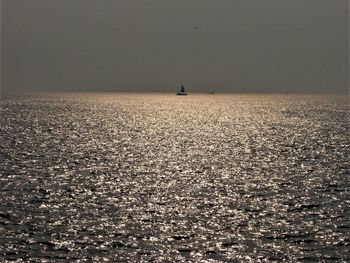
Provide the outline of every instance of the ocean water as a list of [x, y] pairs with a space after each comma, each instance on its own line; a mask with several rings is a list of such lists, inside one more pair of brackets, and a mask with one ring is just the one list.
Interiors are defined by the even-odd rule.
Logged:
[[349, 106], [347, 98], [324, 96], [193, 94], [186, 97], [172, 94], [62, 94], [30, 95], [1, 99], [0, 122], [0, 261], [47, 262], [260, 262], [273, 261], [300, 262], [350, 262], [350, 207]]

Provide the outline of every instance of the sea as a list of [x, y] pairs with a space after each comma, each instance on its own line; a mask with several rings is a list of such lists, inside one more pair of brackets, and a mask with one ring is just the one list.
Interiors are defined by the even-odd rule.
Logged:
[[0, 262], [271, 262], [350, 262], [350, 170], [349, 101], [347, 96], [274, 94], [190, 94], [186, 96], [164, 93], [38, 93], [1, 97], [0, 104]]

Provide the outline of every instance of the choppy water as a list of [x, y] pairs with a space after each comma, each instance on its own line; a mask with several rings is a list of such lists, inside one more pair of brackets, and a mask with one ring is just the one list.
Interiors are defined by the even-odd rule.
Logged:
[[346, 98], [331, 97], [215, 95], [194, 95], [178, 97], [171, 94], [53, 94], [1, 99], [0, 126], [0, 261], [11, 260], [58, 262], [62, 261], [171, 262], [184, 261], [217, 262], [302, 261], [341, 262], [350, 261], [350, 198], [349, 124], [348, 103]]

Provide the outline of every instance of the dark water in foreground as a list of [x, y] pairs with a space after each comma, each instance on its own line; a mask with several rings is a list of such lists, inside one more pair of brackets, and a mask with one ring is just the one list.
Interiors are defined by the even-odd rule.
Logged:
[[170, 94], [62, 94], [58, 95], [39, 95], [1, 100], [0, 139], [0, 261], [11, 260], [61, 262], [59, 261], [175, 262], [179, 261], [214, 262], [304, 261], [343, 262], [350, 261], [350, 205], [349, 116], [347, 99], [332, 97], [205, 95], [178, 97]]

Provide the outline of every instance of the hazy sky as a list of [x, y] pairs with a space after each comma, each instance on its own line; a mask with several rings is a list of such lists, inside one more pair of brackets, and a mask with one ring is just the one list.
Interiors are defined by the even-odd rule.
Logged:
[[191, 91], [284, 92], [347, 92], [349, 71], [348, 64], [349, 53], [348, 48], [349, 41], [348, 0], [2, 0], [2, 61], [3, 91], [56, 90], [85, 91], [176, 91], [181, 83]]

